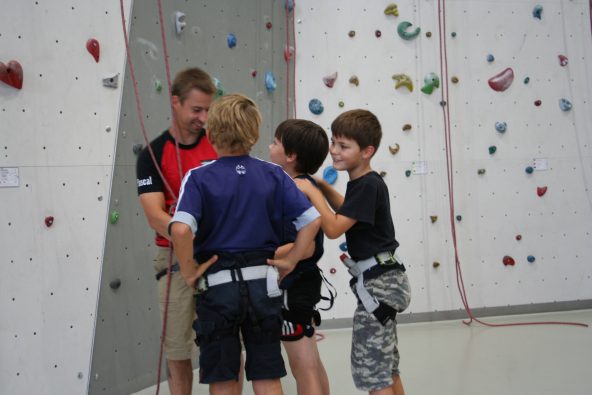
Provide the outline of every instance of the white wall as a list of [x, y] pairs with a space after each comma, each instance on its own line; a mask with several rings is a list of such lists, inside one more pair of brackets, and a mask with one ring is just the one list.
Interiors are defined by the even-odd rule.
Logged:
[[[42, 1], [13, 2], [2, 0], [0, 18], [0, 61], [6, 64], [13, 59], [20, 62], [24, 71], [24, 83], [21, 91], [0, 83], [0, 167], [19, 168], [19, 187], [0, 188], [2, 207], [0, 211], [0, 260], [2, 271], [0, 278], [0, 392], [4, 394], [34, 393], [39, 394], [83, 394], [87, 389], [109, 196], [113, 158], [120, 105], [121, 90], [102, 87], [102, 78], [124, 72], [124, 47], [118, 0], [96, 2]], [[95, 37], [101, 44], [100, 62], [96, 62], [86, 50], [86, 40]], [[45, 227], [44, 218], [52, 215], [55, 220], [51, 227]], [[132, 2], [127, 0], [124, 7], [128, 13]]]
[[[592, 138], [589, 128], [592, 118], [590, 102], [592, 54], [589, 6], [587, 1], [539, 1], [544, 8], [541, 21], [532, 17], [533, 1], [445, 1], [449, 77], [458, 76], [459, 84], [449, 84], [455, 211], [463, 220], [456, 223], [459, 254], [470, 304], [475, 308], [585, 300], [592, 299], [592, 247], [591, 222]], [[296, 4], [297, 70], [297, 98], [298, 116], [311, 119], [329, 130], [331, 122], [342, 111], [362, 107], [375, 112], [383, 126], [383, 142], [373, 161], [374, 170], [387, 172], [385, 179], [391, 194], [391, 206], [397, 236], [412, 284], [413, 300], [408, 312], [415, 313], [462, 309], [457, 289], [449, 212], [443, 116], [440, 104], [442, 87], [429, 96], [419, 91], [428, 72], [440, 73], [438, 0], [398, 1], [399, 17], [383, 14], [388, 1], [300, 1]], [[324, 316], [338, 318], [351, 316], [355, 301], [346, 287], [349, 276], [338, 260], [342, 239], [327, 243], [322, 265], [326, 274], [334, 267], [338, 272], [328, 278], [341, 289], [336, 308]], [[516, 75], [512, 86], [506, 92], [494, 92], [487, 84], [488, 79], [510, 66]], [[397, 35], [397, 25], [404, 20], [422, 28], [421, 34], [413, 41], [404, 41]], [[415, 89], [411, 94], [405, 88], [395, 89], [391, 75], [404, 72], [413, 78]], [[527, 175], [524, 170], [536, 157], [548, 160], [548, 170]], [[326, 110], [319, 117], [308, 111], [308, 101], [313, 98], [321, 99]], [[413, 170], [417, 161], [427, 162], [427, 174], [405, 177], [405, 169]], [[340, 74], [333, 88], [326, 88], [321, 78], [336, 71]], [[561, 97], [573, 102], [572, 112], [563, 113], [557, 103]], [[501, 136], [494, 128], [497, 121], [507, 121], [508, 131]], [[347, 174], [340, 172], [336, 187], [345, 193]], [[505, 254], [514, 257], [515, 267], [502, 265]], [[546, 186], [549, 192], [541, 198], [536, 195], [536, 186]], [[393, 157], [387, 148], [399, 142], [401, 151]], [[567, 67], [559, 66], [559, 53], [570, 58]], [[354, 74], [360, 81], [358, 88], [347, 81]], [[489, 145], [497, 145], [496, 155], [488, 155]], [[412, 124], [410, 132], [401, 131], [403, 124]], [[533, 264], [527, 262], [528, 254], [537, 257]], [[486, 59], [490, 52], [496, 60], [489, 64]], [[487, 169], [485, 176], [476, 174], [479, 168]], [[539, 98], [543, 104], [538, 108], [532, 103]], [[430, 221], [431, 214], [439, 217], [435, 224]], [[441, 262], [440, 268], [432, 268], [433, 261]], [[531, 77], [528, 86], [522, 83], [526, 76]], [[341, 99], [346, 104], [342, 110], [337, 104]], [[376, 39], [375, 30], [381, 30], [382, 36]], [[348, 31], [355, 30], [355, 37], [349, 38]]]

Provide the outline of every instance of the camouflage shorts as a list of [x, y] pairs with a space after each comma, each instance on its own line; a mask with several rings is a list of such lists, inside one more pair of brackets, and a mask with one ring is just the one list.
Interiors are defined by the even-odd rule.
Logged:
[[[392, 386], [392, 375], [399, 375], [399, 355], [397, 344], [396, 320], [390, 320], [386, 325], [382, 325], [372, 314], [367, 312], [359, 302], [354, 315], [351, 356], [351, 367], [353, 379], [357, 388], [362, 391], [373, 391]], [[364, 285], [371, 295], [375, 296], [380, 301], [392, 307], [398, 312], [404, 311], [410, 303], [411, 293], [409, 282], [406, 273], [398, 270], [391, 270], [376, 278], [364, 281]]]

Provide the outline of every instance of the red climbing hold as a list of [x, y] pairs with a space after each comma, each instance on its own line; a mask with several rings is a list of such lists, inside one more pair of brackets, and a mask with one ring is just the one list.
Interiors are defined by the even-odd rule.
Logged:
[[99, 43], [96, 39], [92, 38], [88, 39], [86, 43], [86, 47], [88, 51], [93, 57], [97, 63], [99, 62], [100, 54], [100, 47]]
[[23, 71], [22, 67], [19, 62], [15, 60], [10, 60], [7, 65], [0, 61], [0, 81], [2, 81], [8, 85], [20, 90], [23, 84]]
[[335, 268], [331, 268], [330, 271], [331, 274], [335, 274], [336, 273], [336, 269]]
[[47, 216], [44, 221], [46, 226], [49, 227], [51, 227], [54, 221], [54, 217], [52, 216]]
[[564, 67], [567, 66], [568, 62], [568, 58], [564, 55], [558, 55], [560, 66]]
[[519, 233], [517, 236], [516, 234], [516, 240], [519, 241], [523, 238], [522, 237]]
[[534, 105], [538, 107], [541, 106], [542, 102], [541, 100], [536, 100], [534, 103]]
[[508, 68], [503, 71], [488, 80], [489, 86], [494, 90], [500, 92], [504, 91], [509, 88], [513, 81], [514, 77], [514, 71], [510, 68]]
[[271, 22], [267, 22], [266, 25], [265, 25], [268, 30], [270, 30], [272, 28], [272, 24]]
[[503, 260], [503, 264], [506, 266], [510, 265], [514, 266], [515, 264], [515, 262], [513, 258], [509, 256], [504, 256]]
[[251, 75], [254, 79], [257, 75], [257, 71], [256, 70], [252, 70], [251, 73]]
[[547, 186], [543, 186], [545, 187], [537, 187], [537, 194], [540, 198], [541, 197], [547, 192]]

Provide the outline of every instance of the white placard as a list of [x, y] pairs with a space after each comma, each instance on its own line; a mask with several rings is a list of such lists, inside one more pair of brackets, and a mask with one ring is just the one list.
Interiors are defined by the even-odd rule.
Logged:
[[19, 187], [19, 168], [15, 167], [2, 167], [0, 170], [0, 187]]
[[543, 171], [548, 169], [548, 160], [545, 158], [537, 158], [533, 159], [533, 168], [538, 171]]
[[427, 174], [427, 162], [425, 161], [421, 161], [417, 162], [413, 162], [413, 174], [419, 175], [423, 174]]

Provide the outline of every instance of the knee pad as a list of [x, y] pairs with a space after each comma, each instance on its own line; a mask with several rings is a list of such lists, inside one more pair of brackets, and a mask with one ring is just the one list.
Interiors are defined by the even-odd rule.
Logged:
[[311, 337], [314, 335], [314, 327], [311, 325], [305, 325], [284, 320], [282, 327], [281, 341], [296, 341], [302, 339], [304, 336]]

